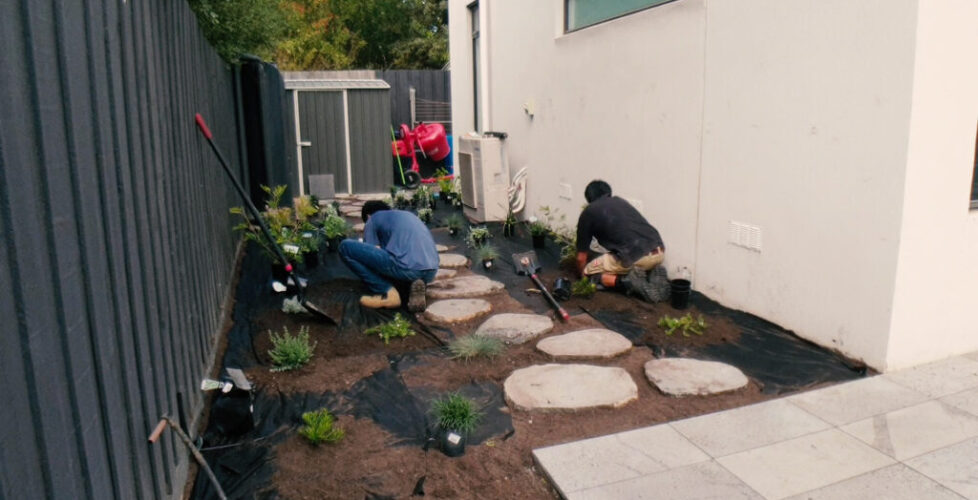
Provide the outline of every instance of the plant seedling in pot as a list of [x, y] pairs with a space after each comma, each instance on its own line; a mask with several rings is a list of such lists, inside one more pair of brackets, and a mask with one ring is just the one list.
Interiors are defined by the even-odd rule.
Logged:
[[477, 426], [483, 415], [471, 400], [458, 393], [452, 393], [443, 398], [435, 400], [432, 404], [432, 411], [435, 415], [440, 432], [442, 450], [447, 456], [454, 457], [464, 455], [465, 439]]
[[421, 208], [417, 210], [417, 214], [420, 220], [422, 220], [425, 224], [429, 224], [431, 222], [433, 215], [432, 208]]
[[475, 249], [476, 259], [479, 260], [487, 271], [491, 271], [493, 266], [493, 262], [499, 255], [497, 249], [491, 244], [487, 243]]
[[287, 327], [283, 327], [283, 333], [279, 335], [269, 329], [269, 335], [273, 348], [267, 351], [273, 363], [271, 371], [275, 372], [295, 370], [307, 364], [311, 359], [316, 344], [309, 341], [309, 328], [303, 325], [296, 336], [291, 335]]
[[476, 249], [485, 245], [491, 236], [491, 234], [488, 228], [484, 226], [472, 226], [466, 238], [466, 244], [471, 248]]
[[458, 233], [465, 224], [466, 222], [463, 216], [457, 213], [453, 213], [445, 217], [444, 221], [448, 229], [449, 234], [453, 237], [457, 236]]
[[589, 298], [594, 295], [597, 289], [596, 284], [591, 281], [588, 277], [582, 277], [581, 279], [573, 283], [571, 291], [572, 295], [585, 298]]

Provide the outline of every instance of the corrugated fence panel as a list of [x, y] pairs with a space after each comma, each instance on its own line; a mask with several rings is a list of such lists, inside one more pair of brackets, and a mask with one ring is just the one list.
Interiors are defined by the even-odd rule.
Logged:
[[393, 175], [391, 166], [390, 133], [389, 125], [390, 119], [389, 90], [348, 90], [350, 143], [353, 189], [354, 193], [377, 193], [387, 191], [391, 184]]
[[377, 71], [376, 77], [385, 81], [391, 86], [391, 113], [392, 125], [396, 128], [402, 123], [410, 125], [411, 116], [410, 107], [409, 89], [414, 86], [416, 93], [416, 98], [451, 103], [450, 84], [450, 72], [438, 70], [387, 70], [385, 71]]
[[212, 360], [236, 250], [228, 207], [241, 203], [193, 123], [194, 112], [204, 113], [220, 147], [237, 167], [240, 149], [233, 75], [202, 38], [192, 13], [184, 1], [126, 2], [19, 0], [0, 3], [0, 110], [0, 306], [0, 422], [0, 498], [163, 498], [180, 493], [188, 453], [170, 431], [154, 446], [145, 439], [164, 412], [192, 427], [204, 403], [197, 386]]

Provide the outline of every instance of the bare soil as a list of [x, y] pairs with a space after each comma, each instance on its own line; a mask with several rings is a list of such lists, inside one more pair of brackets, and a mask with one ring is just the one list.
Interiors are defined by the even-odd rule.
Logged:
[[[655, 357], [652, 346], [702, 345], [736, 341], [740, 333], [728, 319], [705, 317], [710, 326], [703, 336], [666, 335], [656, 327], [645, 334], [627, 354], [595, 364], [619, 366], [627, 370], [638, 384], [639, 399], [621, 408], [572, 412], [529, 412], [503, 409], [512, 416], [514, 433], [467, 447], [464, 457], [450, 458], [433, 448], [427, 452], [416, 446], [395, 445], [393, 437], [370, 419], [338, 416], [338, 424], [347, 434], [339, 444], [314, 447], [295, 434], [276, 447], [274, 487], [284, 499], [410, 497], [421, 477], [425, 496], [439, 498], [558, 498], [557, 493], [536, 466], [531, 453], [533, 449], [746, 405], [772, 397], [762, 394], [756, 383], [732, 393], [705, 397], [674, 398], [663, 395], [645, 379], [643, 364]], [[270, 394], [304, 392], [345, 391], [362, 379], [387, 367], [389, 353], [419, 352], [418, 361], [399, 372], [407, 387], [424, 386], [448, 392], [473, 382], [490, 382], [500, 385], [514, 369], [553, 361], [535, 348], [535, 342], [510, 347], [498, 358], [463, 362], [440, 354], [431, 338], [421, 334], [384, 344], [380, 338], [349, 329], [341, 330], [310, 318], [269, 310], [257, 315], [252, 326], [257, 333], [253, 349], [263, 365], [247, 372], [260, 391]], [[567, 324], [556, 321], [554, 330], [546, 336], [603, 325], [581, 310], [628, 311], [632, 318], [647, 326], [656, 324], [663, 314], [677, 315], [667, 304], [648, 304], [610, 292], [599, 292], [590, 299], [573, 298], [563, 304], [574, 316]], [[294, 333], [305, 324], [316, 343], [314, 361], [295, 372], [272, 373], [267, 369], [268, 329], [280, 331], [284, 324]], [[471, 333], [486, 317], [444, 328], [418, 317], [413, 319], [444, 341]], [[495, 312], [530, 312], [505, 292], [488, 297]], [[338, 279], [315, 286], [356, 293], [359, 285]], [[693, 306], [688, 310], [695, 317], [700, 314]], [[511, 294], [528, 292], [509, 289]]]

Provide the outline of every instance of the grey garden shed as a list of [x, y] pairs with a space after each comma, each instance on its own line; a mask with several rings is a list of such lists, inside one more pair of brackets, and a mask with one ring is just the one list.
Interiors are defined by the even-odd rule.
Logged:
[[309, 176], [331, 174], [336, 193], [378, 193], [387, 191], [393, 179], [391, 145], [391, 121], [390, 86], [381, 79], [316, 79], [286, 78], [285, 85], [293, 110], [297, 176], [300, 180], [300, 194], [310, 193]]

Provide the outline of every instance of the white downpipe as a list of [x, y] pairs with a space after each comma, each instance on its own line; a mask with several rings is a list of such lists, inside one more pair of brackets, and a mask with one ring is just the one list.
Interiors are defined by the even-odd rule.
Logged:
[[352, 195], [352, 170], [351, 151], [349, 123], [349, 112], [348, 91], [344, 89], [342, 93], [343, 97], [343, 105], [344, 125], [346, 165], [347, 176], [348, 182], [347, 193]]
[[299, 187], [299, 195], [304, 196], [304, 173], [302, 157], [302, 149], [304, 144], [301, 138], [301, 133], [299, 111], [299, 105], [298, 101], [299, 97], [299, 90], [292, 90], [293, 97], [294, 119], [297, 156], [298, 181]]

